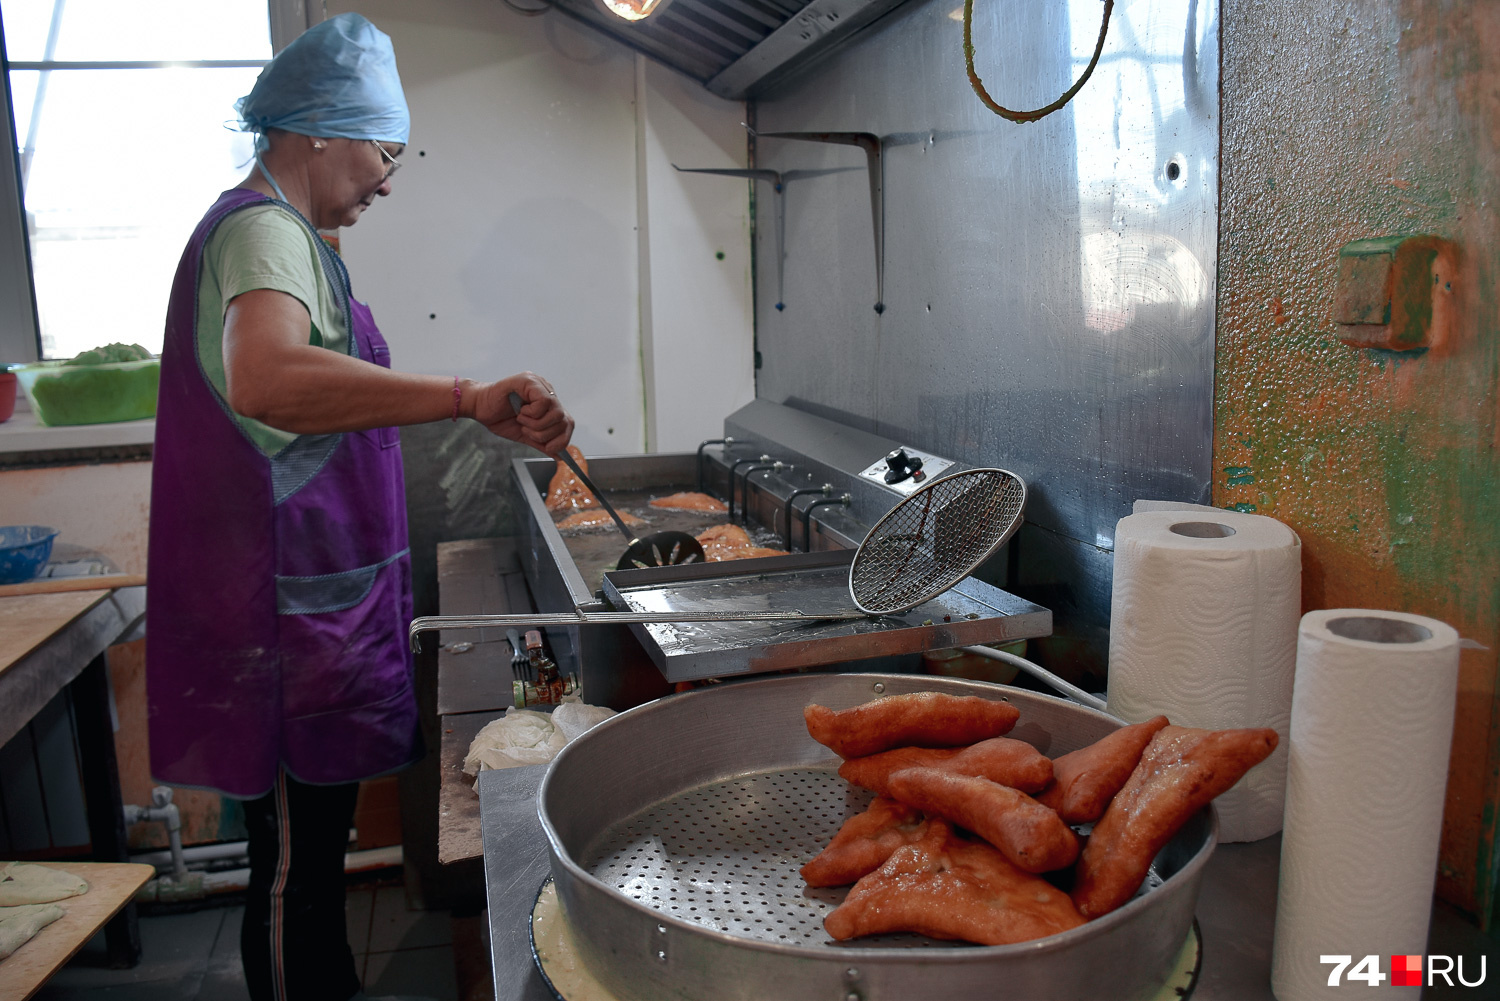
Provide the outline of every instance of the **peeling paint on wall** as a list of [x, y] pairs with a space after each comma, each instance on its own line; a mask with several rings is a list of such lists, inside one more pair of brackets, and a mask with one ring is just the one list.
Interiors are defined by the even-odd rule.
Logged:
[[[1500, 5], [1346, 0], [1310, 6], [1283, 2], [1225, 4], [1223, 33], [1222, 190], [1215, 414], [1215, 503], [1280, 518], [1300, 533], [1304, 546], [1304, 607], [1358, 607], [1405, 610], [1440, 618], [1490, 649], [1464, 651], [1438, 886], [1442, 898], [1487, 919], [1494, 903], [1497, 782], [1496, 650], [1500, 648], [1500, 588], [1494, 567], [1500, 548], [1500, 471], [1496, 462], [1497, 377], [1500, 373], [1500, 148]], [[1456, 243], [1461, 254], [1454, 280], [1433, 293], [1452, 318], [1451, 328], [1425, 351], [1399, 352], [1352, 348], [1339, 342], [1332, 311], [1339, 248], [1356, 239], [1428, 233]]]

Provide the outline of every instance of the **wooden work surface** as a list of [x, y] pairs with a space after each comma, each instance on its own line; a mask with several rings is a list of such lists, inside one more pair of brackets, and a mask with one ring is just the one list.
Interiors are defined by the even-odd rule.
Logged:
[[[501, 628], [443, 633], [438, 666], [438, 705], [440, 729], [440, 774], [438, 856], [440, 863], [450, 864], [482, 857], [479, 800], [471, 781], [462, 772], [462, 762], [474, 737], [485, 724], [502, 715], [512, 700], [511, 648]], [[451, 541], [437, 545], [440, 613], [447, 615], [494, 614], [531, 611], [535, 609], [521, 568], [514, 538]], [[466, 648], [453, 648], [458, 641], [473, 644]]]
[[48, 867], [72, 873], [89, 882], [89, 892], [56, 902], [66, 911], [65, 915], [39, 931], [37, 935], [6, 959], [0, 961], [0, 1001], [21, 1001], [30, 997], [49, 979], [112, 917], [125, 906], [155, 872], [153, 866], [130, 863], [70, 863], [45, 863]]
[[480, 801], [473, 783], [462, 771], [463, 760], [476, 734], [487, 723], [503, 715], [503, 709], [441, 717], [439, 822], [438, 859], [443, 865], [483, 856], [480, 821]]
[[106, 590], [31, 595], [0, 598], [0, 672], [5, 671], [48, 640], [75, 619], [109, 596], [110, 592]]

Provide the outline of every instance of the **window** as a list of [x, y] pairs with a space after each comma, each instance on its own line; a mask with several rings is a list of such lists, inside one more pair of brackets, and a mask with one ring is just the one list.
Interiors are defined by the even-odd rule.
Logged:
[[158, 354], [172, 276], [191, 229], [219, 192], [238, 183], [248, 170], [253, 138], [232, 129], [234, 101], [248, 92], [272, 50], [268, 0], [6, 0], [0, 9], [10, 70], [10, 83], [43, 358], [66, 358], [97, 345], [117, 341], [139, 343]]

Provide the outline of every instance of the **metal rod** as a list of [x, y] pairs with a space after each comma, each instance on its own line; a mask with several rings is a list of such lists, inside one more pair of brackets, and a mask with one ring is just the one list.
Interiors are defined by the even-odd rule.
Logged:
[[709, 439], [704, 441], [698, 446], [696, 460], [697, 488], [699, 492], [706, 492], [703, 464], [705, 448], [710, 445], [723, 445], [726, 451], [736, 442], [731, 436], [719, 439]]
[[[753, 465], [746, 469], [741, 478], [742, 520], [748, 522], [749, 513], [748, 508], [748, 499], [749, 477], [759, 471], [781, 471], [795, 468], [778, 460], [773, 462]], [[734, 485], [732, 477], [730, 482], [731, 500], [731, 511], [732, 507]]]
[[557, 453], [557, 458], [563, 461], [600, 503], [629, 541], [629, 545], [634, 546], [640, 541], [624, 522], [613, 507], [591, 481], [568, 451], [564, 449]]
[[426, 616], [413, 619], [409, 629], [409, 637], [414, 652], [418, 647], [418, 636], [424, 632], [440, 630], [479, 629], [500, 626], [547, 626], [645, 624], [684, 622], [775, 621], [842, 621], [875, 617], [856, 610], [844, 610], [827, 613], [808, 613], [797, 610], [773, 611], [589, 612], [577, 610], [573, 612], [498, 614], [463, 616]]
[[728, 520], [733, 523], [734, 517], [734, 502], [735, 496], [734, 483], [739, 467], [748, 463], [769, 462], [773, 458], [767, 454], [763, 454], [757, 457], [737, 460], [730, 467], [728, 481]]
[[804, 552], [811, 552], [810, 534], [811, 526], [811, 516], [814, 509], [821, 506], [837, 505], [848, 507], [852, 501], [852, 494], [845, 493], [836, 498], [821, 499], [813, 502], [804, 509], [802, 515], [802, 521], [804, 532]]
[[[590, 492], [610, 516], [628, 541], [628, 545], [633, 546], [640, 541], [617, 513], [614, 508], [592, 482], [568, 450], [564, 448], [558, 452], [556, 457], [565, 463], [568, 467]], [[514, 413], [519, 416], [524, 403], [519, 393], [513, 391], [509, 394], [508, 399]]]
[[794, 502], [798, 497], [818, 493], [826, 497], [832, 493], [833, 487], [832, 483], [825, 483], [819, 487], [800, 488], [791, 492], [784, 505], [783, 520], [786, 545], [789, 552], [795, 551], [792, 536], [792, 515], [794, 511]]

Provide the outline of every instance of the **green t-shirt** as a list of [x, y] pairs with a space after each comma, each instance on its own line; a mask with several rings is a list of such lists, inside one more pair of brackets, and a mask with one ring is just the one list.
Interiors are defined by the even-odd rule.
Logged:
[[[200, 270], [195, 338], [200, 365], [213, 387], [227, 403], [223, 349], [224, 317], [228, 302], [240, 294], [257, 289], [272, 289], [291, 295], [305, 305], [311, 320], [310, 344], [347, 354], [349, 350], [349, 337], [340, 305], [322, 268], [314, 233], [284, 209], [267, 203], [235, 211], [222, 221], [206, 243]], [[252, 419], [235, 415], [243, 430], [266, 455], [275, 455], [296, 439], [298, 435], [279, 430]]]

